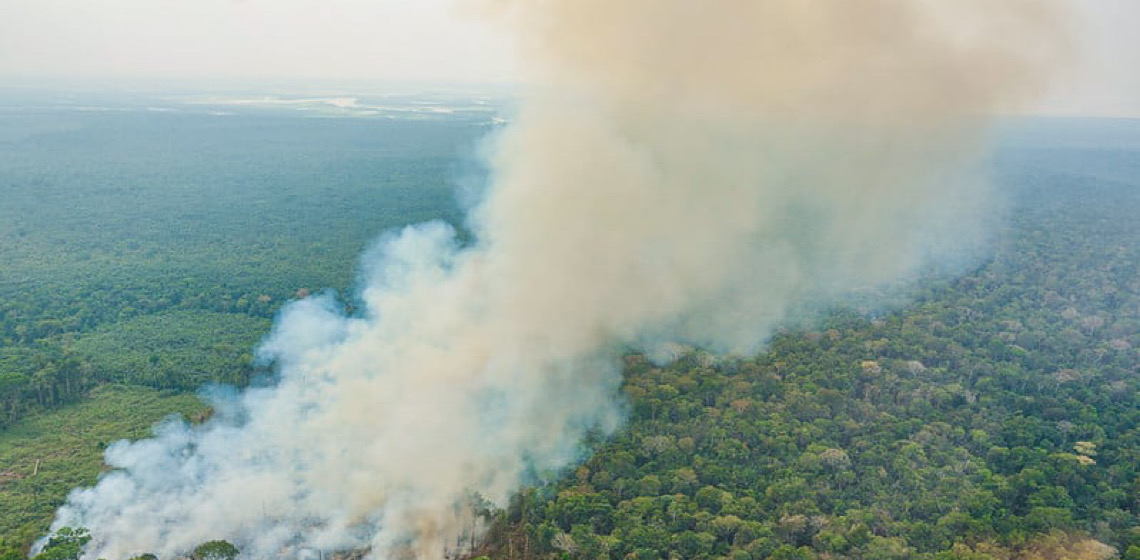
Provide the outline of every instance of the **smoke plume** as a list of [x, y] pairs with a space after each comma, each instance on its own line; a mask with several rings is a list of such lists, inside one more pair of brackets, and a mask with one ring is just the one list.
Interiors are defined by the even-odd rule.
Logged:
[[1056, 55], [1053, 12], [1043, 0], [717, 0], [481, 0], [476, 10], [517, 31], [534, 84], [512, 125], [498, 138], [490, 160], [493, 182], [468, 219], [476, 241], [463, 246], [450, 226], [432, 222], [387, 235], [365, 259], [361, 312], [347, 317], [329, 295], [289, 305], [259, 353], [276, 361], [280, 381], [219, 404], [218, 417], [200, 427], [168, 422], [150, 440], [112, 445], [106, 459], [115, 468], [94, 487], [73, 492], [55, 524], [89, 527], [94, 538], [85, 557], [117, 560], [148, 551], [168, 558], [208, 539], [232, 539], [251, 558], [277, 557], [291, 550], [370, 548], [374, 557], [439, 560], [473, 524], [468, 511], [472, 495], [500, 505], [519, 487], [578, 459], [578, 442], [590, 428], [609, 434], [620, 422], [618, 356], [632, 346], [662, 355], [676, 342], [718, 351], [755, 352], [793, 307], [904, 278], [917, 268], [978, 241], [992, 198], [976, 170], [988, 116], [1015, 109], [1040, 86], [1042, 72]]

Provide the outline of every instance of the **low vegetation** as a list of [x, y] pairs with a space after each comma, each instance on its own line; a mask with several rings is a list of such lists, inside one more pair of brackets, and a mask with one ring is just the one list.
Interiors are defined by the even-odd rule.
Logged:
[[92, 484], [103, 469], [103, 453], [108, 444], [123, 439], [136, 439], [148, 435], [153, 424], [172, 414], [192, 419], [205, 413], [205, 406], [193, 394], [170, 394], [139, 386], [106, 385], [93, 390], [82, 402], [28, 418], [0, 432], [0, 558], [7, 560], [22, 559], [29, 543], [44, 534], [54, 512], [73, 488]]

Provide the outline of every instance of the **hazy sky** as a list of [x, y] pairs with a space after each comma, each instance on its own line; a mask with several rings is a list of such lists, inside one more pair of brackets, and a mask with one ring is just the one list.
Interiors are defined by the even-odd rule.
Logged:
[[510, 49], [499, 34], [455, 13], [450, 0], [0, 0], [0, 76], [127, 77], [195, 79], [269, 78], [310, 79], [496, 81], [511, 80]]
[[[509, 82], [520, 78], [505, 34], [458, 15], [451, 4], [464, 0], [0, 0], [0, 85], [42, 78], [97, 79], [150, 78], [197, 80], [286, 78], [303, 80]], [[1140, 4], [1139, 0], [1071, 0], [1077, 64], [1060, 82], [1041, 110], [1054, 113], [1140, 116]]]

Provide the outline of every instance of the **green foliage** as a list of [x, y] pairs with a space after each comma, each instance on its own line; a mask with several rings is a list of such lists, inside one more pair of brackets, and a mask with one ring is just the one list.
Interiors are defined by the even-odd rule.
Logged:
[[193, 390], [208, 382], [224, 383], [239, 386], [248, 384], [252, 369], [252, 349], [269, 330], [270, 320], [244, 315], [203, 311], [172, 311], [142, 316], [99, 328], [76, 339], [71, 351], [85, 357], [92, 371], [91, 376], [98, 380], [145, 385], [162, 389]]
[[[1005, 183], [1022, 189], [992, 259], [958, 279], [919, 282], [909, 303], [884, 316], [855, 302], [816, 325], [781, 332], [760, 357], [716, 358], [697, 352], [665, 368], [628, 356], [624, 389], [633, 416], [628, 427], [563, 478], [519, 494], [504, 512], [490, 512], [489, 557], [537, 559], [866, 559], [977, 560], [1077, 556], [1067, 535], [1084, 533], [1116, 546], [1128, 560], [1140, 555], [1140, 234], [1135, 139], [1114, 146], [1016, 148], [996, 163]], [[129, 111], [121, 115], [40, 115], [0, 137], [0, 430], [0, 560], [22, 559], [70, 488], [95, 481], [106, 443], [145, 435], [147, 427], [167, 413], [202, 414], [197, 400], [113, 382], [184, 392], [204, 382], [249, 383], [251, 349], [285, 301], [329, 287], [349, 294], [360, 252], [383, 229], [433, 218], [461, 221], [451, 188], [459, 150], [486, 132], [466, 119], [370, 122], [243, 114], [221, 119], [187, 115], [145, 116]], [[86, 536], [70, 532], [44, 553], [73, 559]], [[194, 553], [199, 560], [237, 556], [236, 547], [215, 540]]]
[[94, 482], [104, 447], [117, 439], [144, 436], [148, 427], [167, 413], [204, 414], [196, 399], [107, 384], [136, 384], [169, 391], [192, 391], [207, 381], [245, 386], [254, 374], [251, 353], [280, 307], [292, 299], [331, 288], [350, 295], [360, 255], [380, 231], [433, 218], [461, 222], [453, 187], [462, 151], [487, 132], [486, 114], [425, 120], [354, 120], [305, 118], [278, 112], [241, 112], [222, 118], [189, 110], [184, 115], [140, 111], [155, 100], [121, 96], [89, 103], [112, 103], [125, 110], [106, 113], [15, 109], [20, 102], [8, 102], [0, 132], [0, 340], [0, 558], [23, 557], [31, 541], [46, 530], [51, 514], [73, 487]]
[[10, 550], [22, 557], [33, 540], [46, 532], [54, 513], [70, 490], [80, 485], [91, 485], [103, 468], [102, 457], [106, 445], [121, 439], [144, 437], [155, 422], [171, 414], [194, 416], [202, 413], [205, 406], [192, 395], [169, 396], [150, 389], [122, 386], [104, 386], [93, 391], [86, 401], [23, 420], [0, 433], [0, 537], [0, 552]]
[[49, 537], [41, 552], [34, 556], [32, 560], [77, 560], [84, 545], [92, 539], [86, 529], [80, 528], [63, 527]]
[[[114, 100], [132, 110], [107, 114], [35, 110], [0, 123], [0, 350], [0, 429], [29, 413], [77, 401], [94, 385], [108, 381], [138, 383], [165, 389], [193, 389], [206, 380], [244, 385], [250, 376], [248, 353], [282, 305], [299, 295], [331, 288], [350, 295], [360, 255], [381, 231], [434, 218], [461, 223], [453, 186], [462, 150], [488, 131], [467, 116], [423, 121], [315, 119], [272, 113], [235, 114], [224, 118], [201, 114], [158, 114], [139, 111], [155, 100]], [[232, 328], [230, 335], [207, 339]]]
[[192, 554], [193, 560], [234, 560], [240, 552], [233, 544], [223, 540], [214, 540], [202, 544], [196, 547]]
[[[1049, 163], [1020, 152], [1014, 180], [1028, 186], [989, 262], [955, 279], [920, 281], [909, 304], [885, 316], [857, 306], [836, 310], [820, 324], [780, 333], [761, 356], [716, 358], [698, 352], [662, 368], [637, 355], [626, 358], [624, 390], [634, 417], [612, 441], [598, 443], [587, 461], [558, 481], [523, 494], [508, 509], [488, 548], [503, 558], [621, 559], [626, 558], [774, 558], [951, 559], [1108, 558], [1112, 551], [1070, 535], [1088, 535], [1140, 559], [1140, 378], [1140, 180], [1114, 174], [1125, 165], [1118, 154], [1101, 154], [1097, 170], [1076, 180], [1047, 174], [1048, 164], [1078, 174], [1083, 161], [1051, 153]], [[581, 545], [603, 539], [615, 544], [605, 550]]]

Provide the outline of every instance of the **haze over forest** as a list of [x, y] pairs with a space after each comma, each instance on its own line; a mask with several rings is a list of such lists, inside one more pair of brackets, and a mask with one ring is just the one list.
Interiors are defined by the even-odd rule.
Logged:
[[893, 0], [697, 4], [689, 0], [482, 0], [465, 4], [335, 3], [319, 13], [303, 2], [209, 2], [164, 10], [120, 0], [116, 7], [8, 4], [0, 38], [0, 386], [0, 560], [289, 558], [464, 559], [1140, 559], [1140, 220], [1140, 135], [1128, 62], [1136, 55], [1122, 23], [1129, 5], [1100, 0], [1078, 8], [1059, 1]]
[[[530, 79], [511, 35], [475, 16], [487, 0], [396, 0], [313, 2], [306, 0], [207, 0], [198, 2], [157, 4], [140, 0], [111, 0], [79, 4], [61, 0], [33, 2], [2, 0], [0, 10], [0, 78], [7, 84], [66, 83], [104, 86], [174, 84], [214, 87], [227, 84], [250, 85], [285, 82], [294, 87], [317, 84], [436, 83], [517, 84]], [[1061, 76], [1034, 112], [1057, 115], [1139, 117], [1140, 79], [1133, 70], [1140, 65], [1140, 41], [1131, 30], [1140, 17], [1140, 7], [1128, 0], [1084, 0], [1066, 4], [1069, 36], [1057, 39], [1068, 44], [1073, 60], [1057, 68]]]

